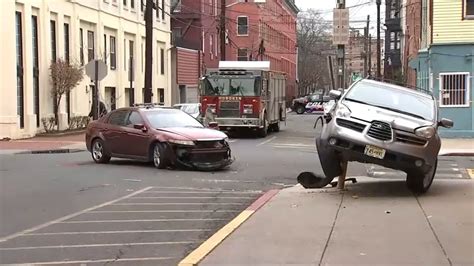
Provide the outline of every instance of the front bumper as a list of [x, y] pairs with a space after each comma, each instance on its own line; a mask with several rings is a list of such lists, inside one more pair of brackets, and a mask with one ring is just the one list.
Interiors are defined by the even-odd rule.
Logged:
[[[416, 171], [427, 173], [435, 164], [440, 148], [440, 140], [437, 135], [428, 141], [423, 145], [408, 144], [403, 142], [397, 141], [394, 136], [392, 140], [384, 141], [373, 138], [367, 135], [370, 123], [367, 123], [365, 128], [362, 133], [357, 131], [337, 125], [335, 118], [330, 123], [324, 126], [320, 141], [320, 149], [325, 149], [325, 152], [332, 151], [336, 153], [340, 159], [348, 161], [356, 161], [364, 163], [370, 163], [379, 165], [390, 168], [407, 172]], [[380, 159], [366, 155], [364, 153], [366, 145], [369, 145], [385, 149], [386, 153], [383, 159]], [[329, 144], [329, 140], [333, 138], [337, 142], [334, 144]], [[363, 123], [358, 120], [353, 120], [359, 123]], [[416, 165], [417, 161], [422, 165]]]
[[215, 119], [218, 124], [220, 129], [225, 130], [229, 128], [262, 128], [263, 126], [260, 119], [258, 118], [219, 118], [219, 117]]
[[214, 170], [221, 169], [230, 165], [233, 161], [230, 148], [229, 146], [226, 146], [218, 148], [203, 148], [171, 144], [169, 145], [170, 151], [170, 156], [174, 164], [177, 165], [200, 170]]

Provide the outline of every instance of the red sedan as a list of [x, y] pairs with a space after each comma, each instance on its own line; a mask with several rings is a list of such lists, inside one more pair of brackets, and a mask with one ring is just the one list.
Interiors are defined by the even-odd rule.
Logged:
[[231, 152], [225, 133], [205, 127], [195, 119], [181, 110], [174, 109], [158, 108], [151, 106], [137, 107], [123, 108], [113, 111], [96, 121], [91, 122], [88, 126], [86, 132], [86, 145], [96, 163], [108, 163], [112, 157], [134, 159], [142, 161], [153, 162], [156, 168], [162, 169], [172, 165], [189, 167], [204, 170], [213, 170], [223, 168], [232, 163]]

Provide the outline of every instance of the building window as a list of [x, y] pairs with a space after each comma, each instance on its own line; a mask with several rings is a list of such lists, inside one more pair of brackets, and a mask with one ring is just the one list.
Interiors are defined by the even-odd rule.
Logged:
[[244, 48], [240, 48], [238, 49], [237, 60], [240, 61], [248, 61], [248, 49]]
[[105, 87], [105, 100], [107, 107], [111, 110], [115, 110], [116, 108], [116, 88], [114, 87]]
[[172, 9], [172, 13], [175, 12], [181, 12], [182, 5], [182, 1], [180, 0], [172, 0], [172, 6], [171, 4]]
[[130, 5], [132, 9], [135, 9], [135, 0], [130, 0]]
[[56, 22], [53, 20], [50, 21], [51, 39], [51, 49], [52, 61], [54, 61], [55, 62], [57, 58], [56, 43]]
[[83, 30], [84, 29], [80, 28], [80, 61], [81, 65], [84, 65], [84, 45], [83, 34]]
[[165, 53], [164, 49], [160, 48], [160, 70], [162, 75], [166, 74], [165, 73], [165, 56], [164, 52]]
[[36, 114], [36, 126], [39, 127], [40, 125], [40, 110], [39, 103], [40, 105], [39, 96], [39, 58], [38, 35], [38, 23], [37, 16], [32, 15], [32, 29], [33, 61], [33, 92], [34, 110], [34, 114]]
[[95, 51], [94, 42], [94, 32], [92, 31], [88, 31], [87, 37], [88, 39], [88, 62], [94, 60]]
[[24, 86], [23, 71], [24, 73], [23, 64], [23, 46], [22, 17], [22, 12], [16, 12], [16, 47], [17, 79], [17, 114], [20, 119], [20, 128], [24, 128]]
[[133, 54], [134, 48], [134, 42], [131, 40], [129, 40], [129, 81], [133, 81], [134, 79], [134, 52]]
[[469, 73], [440, 73], [440, 106], [445, 107], [469, 107], [469, 94], [470, 96], [469, 79], [470, 81]]
[[140, 8], [141, 12], [144, 12], [145, 3], [143, 2], [146, 0], [140, 0]]
[[209, 44], [210, 42], [210, 56], [211, 60], [213, 60], [214, 46], [214, 40], [213, 35], [210, 35]]
[[64, 54], [66, 62], [70, 63], [70, 42], [69, 29], [69, 25], [68, 23], [64, 23]]
[[123, 6], [126, 7], [127, 5], [127, 0], [123, 0]]
[[464, 13], [464, 17], [470, 19], [474, 19], [474, 0], [464, 0], [464, 9], [465, 9]]
[[399, 50], [400, 48], [400, 32], [390, 32], [390, 49], [393, 50]]
[[116, 43], [115, 38], [114, 36], [110, 36], [110, 66], [111, 70], [115, 70], [116, 68]]
[[162, 3], [161, 6], [161, 13], [162, 19], [164, 22], [165, 18], [165, 0], [162, 0], [161, 3]]
[[107, 36], [108, 35], [104, 34], [104, 51], [103, 58], [105, 63], [107, 64], [107, 56], [108, 58], [107, 49]]
[[164, 105], [164, 95], [165, 97], [164, 92], [164, 88], [158, 88], [158, 91], [159, 103], [163, 103]]
[[237, 18], [238, 30], [237, 34], [241, 36], [242, 35], [248, 35], [248, 17], [246, 16], [240, 16]]

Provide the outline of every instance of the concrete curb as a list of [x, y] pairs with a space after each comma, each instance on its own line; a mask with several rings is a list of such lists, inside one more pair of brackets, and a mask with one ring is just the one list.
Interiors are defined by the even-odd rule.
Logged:
[[261, 196], [248, 207], [243, 211], [236, 217], [199, 246], [198, 248], [193, 251], [186, 257], [178, 263], [178, 266], [196, 266], [213, 250], [224, 240], [241, 225], [249, 218], [259, 209], [263, 206], [281, 190], [274, 189], [267, 192]]

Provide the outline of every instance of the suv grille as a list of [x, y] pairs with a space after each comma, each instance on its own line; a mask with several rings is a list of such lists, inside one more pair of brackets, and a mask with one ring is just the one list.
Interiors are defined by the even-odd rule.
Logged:
[[365, 129], [365, 125], [352, 121], [344, 119], [338, 118], [336, 120], [337, 125], [341, 126], [342, 127], [348, 128], [356, 131], [361, 132]]
[[219, 117], [240, 117], [240, 102], [238, 101], [222, 101], [221, 103], [220, 101], [220, 106]]
[[390, 125], [390, 124], [383, 122], [377, 121], [373, 121], [371, 125], [367, 134], [371, 137], [377, 139], [385, 141], [387, 140], [391, 140], [392, 138], [392, 129]]

